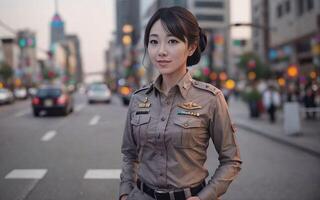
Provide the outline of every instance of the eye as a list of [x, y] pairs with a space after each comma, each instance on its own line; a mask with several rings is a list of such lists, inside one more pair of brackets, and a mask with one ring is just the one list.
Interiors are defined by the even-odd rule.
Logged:
[[175, 44], [179, 43], [179, 41], [175, 39], [171, 39], [167, 42], [170, 44]]
[[150, 40], [149, 43], [153, 45], [158, 44], [158, 41], [156, 40]]

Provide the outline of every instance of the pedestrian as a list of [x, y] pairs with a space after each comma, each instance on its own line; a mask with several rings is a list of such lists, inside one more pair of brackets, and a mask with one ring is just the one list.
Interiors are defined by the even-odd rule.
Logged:
[[[145, 29], [144, 44], [149, 58], [160, 74], [150, 85], [135, 92], [130, 101], [121, 150], [123, 155], [123, 163], [120, 179], [119, 200], [215, 200], [225, 193], [229, 185], [235, 178], [240, 170], [241, 162], [234, 128], [231, 122], [226, 102], [221, 91], [211, 85], [192, 79], [187, 67], [198, 63], [202, 52], [205, 48], [207, 40], [195, 17], [187, 9], [180, 7], [160, 8], [150, 19]], [[208, 148], [210, 137], [219, 156], [220, 164], [207, 184], [205, 180], [208, 176], [208, 171], [204, 165], [207, 158], [206, 150]]]
[[[313, 91], [311, 86], [310, 86], [306, 88], [306, 90], [305, 94], [303, 98], [303, 101], [305, 108], [315, 108], [316, 106], [316, 95]], [[308, 119], [315, 119], [316, 115], [316, 114], [317, 113], [313, 112], [306, 111], [307, 120]]]
[[270, 122], [273, 123], [276, 121], [276, 111], [277, 109], [280, 105], [280, 95], [278, 91], [277, 91], [273, 85], [269, 85], [267, 89], [264, 91], [263, 96], [263, 102], [264, 106], [266, 109], [268, 113]]

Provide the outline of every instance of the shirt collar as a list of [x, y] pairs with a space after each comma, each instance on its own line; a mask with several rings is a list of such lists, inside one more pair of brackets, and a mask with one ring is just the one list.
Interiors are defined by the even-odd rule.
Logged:
[[[192, 78], [188, 70], [183, 77], [176, 83], [175, 87], [179, 88], [179, 90], [183, 98], [186, 98], [187, 94], [188, 91], [190, 87], [192, 82]], [[160, 74], [155, 80], [153, 84], [152, 84], [154, 88], [158, 90], [160, 92], [162, 92], [161, 87], [162, 79], [162, 75]]]

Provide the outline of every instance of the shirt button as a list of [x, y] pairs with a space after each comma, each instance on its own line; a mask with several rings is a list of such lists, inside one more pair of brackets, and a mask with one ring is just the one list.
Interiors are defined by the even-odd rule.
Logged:
[[165, 121], [165, 117], [163, 117], [162, 116], [161, 121]]
[[187, 127], [190, 125], [188, 123], [184, 123], [184, 126]]

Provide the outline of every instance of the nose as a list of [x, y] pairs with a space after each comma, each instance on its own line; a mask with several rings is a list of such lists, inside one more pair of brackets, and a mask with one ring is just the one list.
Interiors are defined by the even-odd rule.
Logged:
[[158, 55], [164, 57], [162, 56], [167, 56], [167, 52], [165, 46], [166, 45], [162, 43], [159, 48]]

